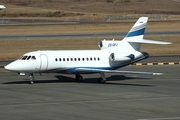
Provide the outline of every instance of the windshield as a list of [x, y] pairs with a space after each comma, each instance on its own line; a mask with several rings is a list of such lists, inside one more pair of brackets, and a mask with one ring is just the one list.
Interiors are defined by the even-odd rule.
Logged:
[[21, 60], [36, 60], [36, 57], [34, 56], [28, 55], [30, 56], [24, 55], [26, 56], [22, 56], [18, 59]]

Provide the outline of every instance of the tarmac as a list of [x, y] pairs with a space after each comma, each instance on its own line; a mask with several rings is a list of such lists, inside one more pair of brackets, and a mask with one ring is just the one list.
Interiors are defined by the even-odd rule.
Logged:
[[[96, 79], [101, 76], [98, 74], [93, 74], [83, 75], [84, 81], [79, 83], [74, 80], [75, 75], [53, 74], [42, 74], [42, 76], [35, 74], [36, 79], [33, 86], [28, 84], [29, 80], [28, 76], [20, 76], [15, 73], [6, 71], [4, 68], [0, 68], [0, 112], [0, 119], [5, 120], [53, 120], [180, 120], [180, 103], [179, 105], [180, 97], [180, 65], [176, 64], [172, 65], [151, 65], [153, 66], [144, 65], [140, 66], [132, 65], [119, 69], [122, 70], [139, 71], [160, 72], [165, 74], [161, 76], [141, 75], [130, 75], [106, 74], [107, 80], [105, 84], [99, 84]], [[0, 62], [1, 65], [8, 62]]]
[[[122, 70], [151, 72], [165, 73], [161, 76], [141, 75], [128, 75], [110, 74], [106, 73], [107, 80], [105, 84], [99, 84], [97, 80], [100, 76], [99, 74], [93, 74], [83, 75], [85, 81], [81, 82], [75, 82], [74, 75], [54, 74], [35, 74], [36, 79], [33, 85], [29, 85], [29, 76], [20, 76], [16, 73], [7, 71], [2, 67], [11, 61], [0, 61], [0, 120], [77, 120], [180, 120], [180, 73], [179, 56], [175, 56], [171, 57], [151, 57], [141, 62], [141, 65], [132, 65], [119, 69]], [[100, 33], [98, 34], [90, 34], [44, 35], [30, 35], [0, 36], [1, 39], [9, 39], [14, 40], [18, 39], [45, 38], [66, 38], [68, 37], [73, 38], [81, 36], [84, 37], [101, 37], [106, 35]], [[145, 35], [178, 35], [180, 31], [173, 32], [147, 33]], [[108, 36], [121, 36], [125, 33], [108, 33]], [[147, 64], [152, 62], [154, 64]]]

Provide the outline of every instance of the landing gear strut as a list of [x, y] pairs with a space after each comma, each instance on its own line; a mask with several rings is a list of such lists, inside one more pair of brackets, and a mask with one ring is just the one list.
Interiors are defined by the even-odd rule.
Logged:
[[75, 78], [77, 82], [82, 82], [83, 81], [83, 77], [79, 74], [78, 75], [77, 73]]
[[31, 74], [30, 72], [29, 77], [30, 79], [29, 84], [33, 84], [34, 82], [33, 81], [35, 78], [32, 72]]
[[106, 79], [104, 73], [105, 72], [100, 72], [101, 77], [99, 78], [98, 79], [98, 83], [105, 83]]

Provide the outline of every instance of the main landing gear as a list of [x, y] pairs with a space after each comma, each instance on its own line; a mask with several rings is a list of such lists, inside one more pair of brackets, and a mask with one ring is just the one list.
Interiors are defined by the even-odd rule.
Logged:
[[83, 77], [79, 74], [76, 74], [75, 78], [77, 82], [82, 82], [83, 81]]
[[32, 72], [31, 74], [30, 72], [29, 77], [30, 79], [29, 84], [33, 84], [34, 82], [33, 81], [35, 78]]
[[99, 78], [98, 79], [98, 83], [105, 83], [106, 79], [104, 73], [105, 72], [100, 72], [101, 77]]

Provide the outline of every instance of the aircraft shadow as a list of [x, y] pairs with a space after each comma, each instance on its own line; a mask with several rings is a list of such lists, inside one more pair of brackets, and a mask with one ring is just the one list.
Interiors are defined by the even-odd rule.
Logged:
[[[134, 86], [138, 86], [151, 87], [155, 85], [144, 84], [134, 83], [129, 83], [117, 82], [113, 82], [116, 81], [126, 81], [130, 80], [128, 81], [133, 80], [137, 80], [137, 81], [141, 79], [141, 80], [145, 80], [150, 79], [152, 78], [138, 77], [127, 77], [123, 75], [112, 75], [112, 76], [105, 78], [107, 79], [105, 84], [114, 85], [121, 85]], [[80, 83], [98, 83], [97, 78], [88, 78], [86, 79], [82, 82]]]
[[[119, 85], [124, 85], [135, 86], [139, 86], [150, 87], [155, 85], [138, 84], [136, 83], [137, 84], [129, 83], [124, 83], [112, 82], [115, 81], [120, 81], [135, 80], [141, 80], [139, 79], [144, 80], [150, 79], [152, 78], [138, 77], [127, 77], [123, 75], [113, 75], [109, 77], [108, 76], [106, 81], [108, 81], [104, 84]], [[77, 81], [73, 78], [63, 76], [59, 75], [61, 76], [54, 76], [59, 79], [60, 82], [75, 82]], [[97, 78], [86, 78], [81, 82], [77, 82], [80, 83], [86, 83], [99, 84]]]
[[[34, 80], [34, 84], [40, 84], [51, 83], [55, 83], [70, 82], [75, 82], [75, 79], [73, 78], [68, 77], [64, 76], [59, 76], [57, 77], [55, 75], [55, 77], [59, 79], [50, 79], [52, 80], [48, 79], [50, 80], [40, 80], [36, 79]], [[7, 82], [1, 84], [28, 84], [29, 83], [29, 79], [25, 79], [23, 80], [19, 81]], [[60, 79], [58, 78], [59, 77], [60, 77]]]
[[[38, 84], [49, 83], [59, 83], [59, 80], [34, 80], [34, 84]], [[24, 80], [22, 81], [7, 82], [1, 84], [28, 84], [29, 82], [29, 80]]]
[[[136, 82], [136, 84], [134, 83], [129, 83], [115, 82], [112, 81], [121, 81], [134, 80], [132, 79], [137, 80], [150, 79], [152, 78], [132, 77], [127, 77], [123, 75], [113, 75], [107, 78], [107, 82], [104, 84], [115, 85], [122, 85], [135, 86], [139, 86], [150, 87], [155, 85], [138, 84], [140, 83], [137, 84]], [[73, 78], [61, 75], [57, 75], [59, 76], [54, 76], [59, 80], [34, 80], [34, 84], [42, 84], [49, 83], [47, 84], [52, 83], [70, 83], [75, 82], [77, 81]], [[99, 84], [97, 80], [97, 78], [86, 78], [81, 82], [77, 82], [80, 83], [86, 83]], [[1, 84], [28, 84], [29, 82], [29, 80], [28, 79], [24, 80], [11, 82], [7, 82]]]

